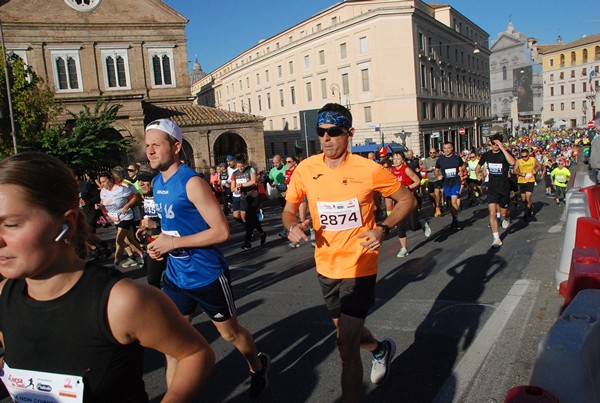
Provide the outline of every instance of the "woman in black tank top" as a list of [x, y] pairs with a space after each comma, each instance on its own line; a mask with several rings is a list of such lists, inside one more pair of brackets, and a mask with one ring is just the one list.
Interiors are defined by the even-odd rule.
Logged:
[[[206, 341], [179, 313], [166, 296], [152, 287], [129, 280], [117, 271], [103, 267], [85, 267], [87, 224], [78, 206], [78, 188], [71, 170], [59, 160], [41, 153], [23, 153], [0, 161], [0, 273], [5, 279], [0, 285], [0, 340], [5, 349], [3, 380], [13, 379], [5, 383], [14, 400], [18, 401], [39, 395], [39, 391], [81, 397], [84, 402], [144, 402], [148, 400], [143, 381], [143, 345], [177, 357], [179, 364], [169, 380], [170, 387], [165, 397], [178, 396], [179, 401], [192, 401], [214, 365], [214, 354]], [[37, 392], [13, 380], [22, 379], [37, 386]]]

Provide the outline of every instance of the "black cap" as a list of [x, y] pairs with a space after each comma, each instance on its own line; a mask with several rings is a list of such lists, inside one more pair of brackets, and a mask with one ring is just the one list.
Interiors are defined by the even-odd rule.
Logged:
[[156, 175], [152, 172], [144, 171], [140, 171], [138, 174], [136, 179], [139, 181], [146, 181], [151, 182]]

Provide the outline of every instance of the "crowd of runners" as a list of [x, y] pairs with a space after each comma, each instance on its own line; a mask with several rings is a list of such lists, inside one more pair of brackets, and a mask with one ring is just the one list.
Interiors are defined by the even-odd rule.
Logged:
[[[301, 161], [295, 156], [273, 155], [269, 172], [257, 172], [242, 155], [229, 155], [204, 178], [182, 162], [182, 130], [173, 122], [163, 118], [150, 123], [145, 130], [147, 164], [130, 163], [126, 170], [118, 167], [92, 178], [81, 172], [72, 174], [62, 162], [42, 154], [26, 153], [0, 161], [0, 237], [3, 241], [0, 270], [3, 277], [0, 310], [0, 340], [5, 348], [4, 369], [33, 378], [49, 373], [65, 377], [80, 375], [86, 401], [147, 401], [141, 374], [141, 346], [151, 347], [166, 354], [166, 401], [192, 401], [207, 378], [216, 359], [207, 341], [189, 324], [198, 307], [206, 313], [223, 339], [231, 343], [245, 359], [249, 372], [249, 397], [257, 398], [267, 389], [270, 355], [258, 349], [253, 337], [239, 322], [232, 293], [228, 262], [218, 247], [231, 236], [227, 215], [244, 228], [243, 252], [266, 242], [261, 203], [268, 187], [281, 208], [282, 227], [278, 235], [288, 239], [293, 249], [307, 243], [314, 247], [316, 271], [325, 304], [337, 333], [337, 345], [341, 363], [341, 393], [344, 403], [361, 400], [363, 373], [360, 349], [367, 350], [372, 358], [370, 381], [377, 386], [386, 380], [397, 347], [392, 337], [376, 338], [364, 323], [375, 298], [379, 248], [393, 228], [398, 236], [398, 259], [411, 253], [406, 231], [422, 231], [425, 238], [432, 235], [429, 220], [449, 220], [451, 230], [462, 231], [461, 210], [487, 203], [493, 248], [502, 247], [502, 230], [506, 230], [522, 211], [524, 221], [535, 220], [536, 206], [532, 198], [535, 186], [544, 186], [546, 195], [563, 204], [571, 165], [588, 163], [593, 132], [570, 130], [535, 130], [520, 138], [492, 135], [481, 149], [458, 150], [448, 141], [421, 158], [411, 150], [366, 158], [347, 152], [354, 131], [351, 112], [339, 104], [327, 104], [319, 111], [317, 131], [322, 152]], [[145, 265], [150, 287], [125, 279], [119, 269]], [[117, 229], [114, 252], [93, 234], [98, 226], [115, 225]], [[43, 322], [48, 343], [32, 352], [26, 347], [39, 342], [38, 332], [20, 325], [22, 317], [35, 326]], [[113, 256], [113, 271], [94, 264], [94, 259]], [[82, 354], [72, 354], [66, 361], [58, 345], [66, 345]], [[44, 172], [51, 180], [32, 180], [34, 172]], [[59, 198], [48, 186], [64, 189]], [[259, 237], [259, 245], [251, 244], [255, 230]]]

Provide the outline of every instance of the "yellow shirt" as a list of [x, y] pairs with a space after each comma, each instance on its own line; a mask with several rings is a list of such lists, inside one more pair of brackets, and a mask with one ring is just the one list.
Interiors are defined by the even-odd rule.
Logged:
[[377, 226], [373, 212], [373, 191], [379, 191], [385, 196], [389, 196], [398, 191], [401, 185], [390, 171], [372, 161], [358, 155], [348, 154], [345, 161], [334, 170], [325, 165], [323, 153], [303, 160], [295, 170], [287, 189], [286, 200], [292, 203], [300, 203], [306, 195], [316, 235], [315, 259], [317, 272], [329, 278], [336, 279], [364, 277], [377, 274], [378, 252], [369, 250], [359, 245], [366, 240], [357, 236]]
[[[536, 181], [534, 172], [536, 164], [535, 158], [529, 157], [526, 162], [522, 157], [518, 161], [518, 168], [521, 175], [518, 176], [518, 183], [530, 183]], [[527, 174], [527, 177], [522, 176]]]

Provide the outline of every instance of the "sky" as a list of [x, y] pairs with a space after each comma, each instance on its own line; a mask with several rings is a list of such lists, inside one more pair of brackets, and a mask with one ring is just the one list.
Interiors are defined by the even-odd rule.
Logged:
[[[262, 39], [266, 39], [304, 20], [337, 3], [337, 0], [162, 0], [189, 20], [186, 30], [189, 67], [193, 68], [193, 60], [197, 57], [204, 71], [210, 73], [239, 54], [255, 45]], [[505, 30], [511, 20], [517, 31], [529, 36], [538, 38], [540, 44], [556, 43], [557, 36], [562, 36], [564, 43], [578, 39], [585, 35], [600, 33], [600, 18], [597, 7], [593, 1], [573, 0], [569, 1], [559, 0], [456, 0], [448, 1], [438, 0], [434, 2], [449, 4], [460, 13], [484, 29], [490, 35], [490, 46], [499, 33]]]

